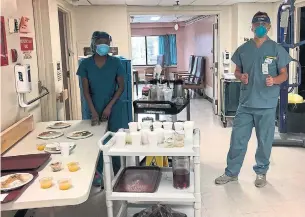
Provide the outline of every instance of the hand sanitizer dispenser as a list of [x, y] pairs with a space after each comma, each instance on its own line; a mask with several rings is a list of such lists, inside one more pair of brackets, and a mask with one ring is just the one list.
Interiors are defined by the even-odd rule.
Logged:
[[228, 51], [224, 51], [223, 54], [223, 61], [224, 73], [229, 73], [230, 69], [230, 65], [231, 61], [230, 53]]
[[49, 92], [48, 89], [42, 86], [41, 88], [44, 90], [45, 90], [45, 92], [39, 96], [27, 102], [25, 99], [25, 95], [26, 93], [30, 93], [32, 90], [31, 74], [30, 65], [28, 64], [23, 65], [19, 64], [18, 63], [15, 67], [14, 72], [15, 70], [15, 75], [16, 91], [18, 95], [18, 99], [20, 107], [27, 108], [25, 107], [30, 107], [32, 103], [36, 102], [36, 101], [50, 93]]
[[29, 93], [32, 91], [31, 78], [30, 65], [26, 64], [27, 65], [16, 65], [15, 68], [15, 73], [16, 89], [17, 93]]

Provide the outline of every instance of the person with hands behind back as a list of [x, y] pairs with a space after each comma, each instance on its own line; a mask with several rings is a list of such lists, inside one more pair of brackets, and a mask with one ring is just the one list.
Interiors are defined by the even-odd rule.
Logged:
[[[83, 89], [83, 93], [88, 105], [91, 115], [91, 122], [92, 126], [99, 125], [101, 121], [108, 120], [108, 131], [117, 132], [122, 126], [122, 103], [119, 99], [124, 90], [124, 74], [125, 72], [120, 60], [116, 57], [108, 55], [110, 48], [110, 44], [112, 40], [111, 36], [105, 32], [96, 31], [92, 34], [91, 43], [91, 48], [93, 55], [83, 60], [78, 69], [77, 73], [81, 78]], [[120, 157], [113, 157], [113, 165], [115, 174], [120, 169]], [[101, 175], [103, 172], [103, 160], [101, 155], [97, 168], [97, 170]], [[96, 177], [93, 184], [97, 186], [102, 185], [102, 181], [101, 177], [97, 176]]]
[[269, 168], [272, 145], [274, 138], [276, 109], [280, 92], [280, 84], [286, 81], [288, 77], [287, 70], [287, 66], [292, 59], [286, 50], [268, 37], [267, 34], [271, 26], [270, 19], [267, 13], [261, 12], [257, 12], [252, 19], [252, 30], [254, 33], [254, 38], [240, 46], [232, 57], [232, 61], [236, 64], [235, 76], [242, 82], [240, 92], [239, 106], [236, 115], [234, 119], [229, 150], [227, 157], [227, 166], [224, 174], [216, 179], [215, 183], [220, 185], [233, 181], [237, 181], [244, 159], [247, 150], [247, 146], [252, 133], [253, 126], [255, 128], [258, 145], [255, 156], [256, 164], [253, 168], [256, 174], [255, 187], [263, 187], [267, 184], [266, 175]]

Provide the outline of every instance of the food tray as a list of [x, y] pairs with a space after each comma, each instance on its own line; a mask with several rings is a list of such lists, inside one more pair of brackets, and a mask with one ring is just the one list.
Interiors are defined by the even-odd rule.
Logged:
[[45, 153], [41, 154], [34, 154], [24, 155], [5, 157], [1, 157], [1, 171], [14, 171], [19, 170], [17, 171], [26, 170], [35, 170], [39, 168], [42, 165], [50, 158], [51, 154], [49, 153]]
[[[2, 193], [4, 194], [8, 194], [1, 203], [7, 203], [15, 200], [19, 198], [24, 191], [29, 187], [38, 176], [38, 172], [36, 171], [23, 171], [21, 172], [26, 172], [32, 174], [34, 177], [31, 182], [21, 187], [11, 191], [5, 192]], [[0, 175], [7, 175], [15, 172], [11, 172], [9, 173], [3, 173]]]
[[113, 191], [116, 192], [123, 192], [144, 193], [153, 193], [157, 190], [159, 186], [162, 173], [159, 167], [138, 167], [134, 166], [136, 167], [128, 167], [123, 170], [114, 186]]

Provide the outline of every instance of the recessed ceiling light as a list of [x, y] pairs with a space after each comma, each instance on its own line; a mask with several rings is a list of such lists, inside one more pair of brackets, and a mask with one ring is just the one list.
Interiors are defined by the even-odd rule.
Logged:
[[159, 20], [160, 18], [160, 16], [154, 16], [156, 17], [151, 17], [150, 20], [155, 21]]

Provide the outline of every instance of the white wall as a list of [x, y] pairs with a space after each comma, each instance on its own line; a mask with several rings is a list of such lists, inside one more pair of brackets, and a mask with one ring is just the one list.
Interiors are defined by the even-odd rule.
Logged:
[[127, 15], [127, 6], [79, 6], [74, 8], [75, 19], [76, 27], [75, 31], [77, 40], [77, 52], [78, 56], [83, 56], [83, 47], [87, 47], [90, 46], [90, 42], [91, 36], [94, 31], [106, 31], [112, 36], [113, 40], [112, 45], [119, 47], [119, 55], [129, 57], [129, 34], [130, 30], [128, 24], [129, 26], [129, 19]]
[[256, 13], [259, 11], [266, 12], [270, 17], [272, 26], [268, 34], [271, 39], [275, 39], [274, 34], [275, 31], [276, 33], [276, 18], [273, 13], [275, 8], [276, 7], [274, 3], [241, 3], [239, 4], [238, 5], [238, 35], [237, 39], [238, 41], [238, 45], [240, 45], [244, 43], [244, 37], [247, 38], [253, 38], [253, 33], [251, 30], [251, 22], [254, 15]]
[[[1, 14], [5, 19], [6, 36], [7, 40], [7, 44], [9, 59], [9, 66], [1, 66], [1, 131], [5, 129], [30, 113], [34, 114], [35, 121], [39, 121], [41, 117], [41, 112], [40, 108], [39, 101], [30, 109], [24, 109], [19, 107], [19, 105], [15, 87], [14, 68], [16, 63], [12, 63], [10, 50], [15, 48], [18, 52], [19, 57], [18, 59], [18, 63], [29, 64], [31, 65], [32, 89], [33, 88], [32, 92], [26, 96], [28, 100], [38, 96], [38, 77], [37, 60], [35, 38], [34, 21], [33, 17], [32, 2], [31, 0], [2, 0], [1, 10]], [[34, 39], [34, 51], [32, 51], [32, 59], [28, 60], [23, 60], [23, 55], [20, 50], [20, 38], [21, 34], [17, 33], [11, 34], [8, 31], [8, 18], [21, 18], [22, 15], [30, 17], [30, 27], [31, 33], [25, 35]]]

